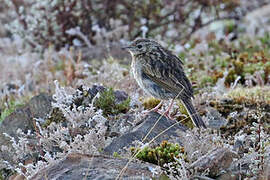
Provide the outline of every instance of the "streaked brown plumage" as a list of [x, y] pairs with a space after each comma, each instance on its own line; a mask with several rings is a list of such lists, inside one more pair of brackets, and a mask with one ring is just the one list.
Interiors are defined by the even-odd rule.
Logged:
[[132, 55], [132, 66], [131, 64], [132, 71], [137, 82], [142, 89], [149, 94], [155, 97], [163, 100], [179, 98], [185, 106], [190, 115], [193, 122], [197, 127], [206, 127], [202, 119], [195, 109], [192, 104], [193, 92], [191, 84], [184, 72], [183, 68], [183, 64], [181, 60], [170, 51], [162, 47], [160, 44], [153, 40], [147, 39], [138, 39], [133, 41], [130, 46], [126, 47]]

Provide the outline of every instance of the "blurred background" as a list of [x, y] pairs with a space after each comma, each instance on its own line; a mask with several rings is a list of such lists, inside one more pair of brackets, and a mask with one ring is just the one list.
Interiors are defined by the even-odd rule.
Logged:
[[139, 37], [153, 38], [158, 41], [178, 55], [186, 65], [186, 72], [193, 83], [196, 92], [206, 87], [217, 87], [216, 91], [223, 92], [226, 88], [240, 84], [246, 86], [269, 84], [270, 64], [269, 60], [270, 30], [270, 0], [183, 0], [179, 1], [161, 0], [118, 0], [114, 1], [106, 0], [83, 0], [79, 1], [73, 0], [2, 0], [0, 7], [0, 63], [1, 67], [0, 82], [2, 89], [12, 89], [21, 93], [37, 94], [42, 91], [52, 91], [52, 80], [58, 80], [61, 84], [75, 86], [86, 84], [100, 83], [133, 92], [137, 88], [136, 84], [131, 86], [133, 79], [129, 77], [130, 56], [128, 52], [121, 50], [121, 46]]
[[1, 4], [1, 27], [0, 32], [1, 37], [8, 37], [12, 38], [16, 35], [20, 36], [25, 43], [31, 47], [40, 50], [51, 45], [57, 49], [73, 46], [89, 46], [104, 45], [111, 42], [117, 42], [125, 40], [132, 40], [138, 37], [149, 37], [178, 45], [184, 45], [195, 34], [204, 29], [205, 33], [198, 37], [205, 39], [212, 32], [217, 40], [226, 37], [232, 40], [237, 38], [237, 33], [242, 32], [246, 32], [251, 35], [262, 35], [267, 30], [269, 10], [267, 7], [259, 9], [268, 4], [269, 0], [190, 0], [171, 1], [169, 0], [141, 0], [137, 1], [121, 0], [112, 1], [108, 0], [102, 1], [96, 0], [88, 1], [84, 0], [78, 1], [73, 0], [65, 1], [50, 0], [38, 1], [3, 0]]
[[77, 87], [81, 85], [88, 85], [99, 84], [117, 89], [125, 89], [129, 95], [137, 94], [144, 95], [135, 82], [129, 69], [131, 57], [128, 52], [122, 50], [121, 47], [130, 41], [140, 37], [155, 39], [168, 48], [181, 58], [185, 65], [185, 71], [192, 82], [195, 94], [212, 93], [222, 95], [237, 86], [246, 87], [263, 86], [269, 84], [270, 64], [270, 0], [183, 0], [179, 1], [161, 0], [141, 0], [137, 1], [127, 0], [83, 0], [79, 1], [73, 0], [2, 0], [0, 7], [0, 73], [1, 105], [2, 109], [6, 109], [10, 103], [19, 104], [41, 92], [54, 92], [54, 80], [65, 86]]

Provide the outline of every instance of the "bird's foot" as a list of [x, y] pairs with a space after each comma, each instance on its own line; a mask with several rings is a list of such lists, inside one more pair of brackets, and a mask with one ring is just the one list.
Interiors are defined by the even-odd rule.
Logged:
[[156, 108], [156, 107], [150, 110], [146, 110], [142, 111], [143, 115], [145, 116], [149, 114], [151, 112], [156, 112], [160, 113], [160, 110], [158, 108], [160, 107]]
[[145, 116], [149, 114], [151, 112], [155, 112], [159, 113], [159, 114], [164, 116], [169, 119], [174, 119], [174, 117], [170, 114], [170, 110], [172, 106], [172, 102], [171, 104], [167, 110], [165, 112], [160, 110], [161, 109], [159, 109], [162, 104], [162, 102], [160, 102], [156, 107], [150, 110], [146, 110], [142, 111], [143, 115]]
[[171, 119], [175, 119], [174, 118], [170, 113], [169, 111], [166, 111], [161, 114], [164, 114], [165, 118], [166, 116], [167, 118], [173, 120]]
[[149, 110], [146, 110], [142, 112], [144, 116], [148, 115], [148, 113], [152, 112], [156, 112], [163, 116], [164, 116], [169, 119], [173, 120], [175, 118], [168, 112], [170, 111], [167, 111], [165, 112], [158, 109], [153, 109]]
[[158, 114], [160, 110], [159, 109], [161, 106], [163, 102], [161, 101], [158, 105], [150, 110], [145, 110], [141, 112], [145, 115], [143, 116], [145, 116], [151, 112], [158, 112]]

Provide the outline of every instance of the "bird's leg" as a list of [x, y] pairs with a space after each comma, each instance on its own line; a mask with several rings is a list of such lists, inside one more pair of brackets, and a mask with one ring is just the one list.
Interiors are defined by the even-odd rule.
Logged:
[[150, 110], [143, 111], [144, 114], [146, 115], [151, 112], [159, 112], [159, 110], [158, 110], [161, 106], [163, 103], [162, 99], [159, 104], [157, 106]]
[[158, 109], [162, 106], [163, 102], [162, 99], [159, 104], [157, 106], [150, 110], [151, 111], [158, 112]]
[[174, 118], [172, 116], [171, 118], [170, 112], [170, 108], [171, 110], [174, 100], [175, 99], [171, 99], [170, 102], [168, 109], [164, 112], [164, 114], [167, 118], [172, 119]]

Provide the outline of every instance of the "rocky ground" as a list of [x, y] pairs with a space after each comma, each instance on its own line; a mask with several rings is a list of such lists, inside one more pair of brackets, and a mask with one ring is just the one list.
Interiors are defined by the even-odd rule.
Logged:
[[[61, 111], [61, 106], [52, 105], [56, 100], [50, 94], [43, 94], [33, 97], [30, 101], [7, 116], [1, 125], [1, 145], [5, 146], [1, 151], [1, 158], [8, 162], [10, 166], [15, 165], [18, 160], [24, 165], [22, 171], [32, 179], [50, 179], [55, 176], [64, 179], [75, 179], [79, 177], [89, 179], [112, 179], [120, 176], [124, 179], [139, 179], [143, 177], [146, 179], [161, 178], [163, 173], [159, 166], [161, 157], [152, 157], [158, 161], [151, 162], [151, 154], [142, 155], [140, 161], [132, 156], [130, 148], [142, 147], [135, 141], [145, 144], [149, 142], [153, 148], [167, 141], [179, 144], [183, 149], [183, 156], [186, 160], [185, 165], [186, 176], [199, 179], [209, 178], [220, 179], [238, 179], [242, 177], [246, 177], [249, 170], [249, 161], [245, 163], [250, 146], [254, 141], [250, 135], [255, 133], [262, 136], [260, 141], [268, 141], [269, 131], [269, 105], [266, 101], [256, 106], [248, 104], [248, 97], [241, 102], [237, 102], [238, 95], [207, 101], [213, 107], [208, 107], [205, 118], [208, 122], [208, 129], [201, 132], [193, 131], [178, 121], [168, 119], [156, 113], [151, 113], [136, 121], [136, 115], [128, 105], [112, 117], [112, 112], [104, 110], [103, 112], [109, 112], [107, 115], [103, 114], [105, 121], [102, 126], [104, 137], [90, 136], [91, 142], [84, 140], [89, 132], [89, 128], [97, 126], [98, 122], [92, 121], [87, 123], [89, 117], [85, 114], [81, 114], [79, 118], [82, 122], [69, 122], [66, 112]], [[72, 101], [62, 102], [68, 107], [69, 111], [75, 113], [74, 107], [89, 108], [92, 101], [98, 92], [102, 92], [99, 100], [103, 98], [109, 90], [101, 86], [94, 86], [89, 89], [78, 88], [71, 97]], [[124, 91], [111, 91], [114, 98], [111, 105], [120, 104], [130, 99]], [[70, 147], [65, 149], [62, 138], [66, 139], [66, 143], [71, 145], [79, 135], [83, 143], [74, 149]], [[102, 144], [97, 151], [91, 154], [87, 153], [82, 146], [91, 147], [93, 142]], [[55, 129], [50, 131], [45, 128], [68, 128], [63, 132], [59, 132]], [[23, 179], [23, 176], [14, 174], [10, 179]], [[65, 152], [66, 150], [67, 156], [59, 157], [53, 154]], [[42, 155], [48, 164], [42, 169]], [[26, 165], [41, 163], [32, 169]], [[34, 171], [36, 175], [27, 173], [25, 169]], [[255, 131], [253, 125], [256, 121], [259, 126]], [[258, 118], [249, 118], [255, 115], [262, 116]], [[268, 87], [260, 89], [268, 92]], [[95, 133], [100, 134], [99, 129], [95, 129]], [[53, 125], [55, 122], [62, 125], [58, 126]], [[14, 137], [14, 142], [10, 140], [10, 136]], [[69, 127], [70, 123], [74, 123], [73, 127]], [[201, 107], [207, 102], [201, 102]], [[103, 106], [99, 108], [108, 108], [108, 106]], [[98, 115], [89, 115], [93, 118]], [[180, 168], [174, 173], [184, 173], [178, 172]], [[19, 156], [14, 157], [15, 153]], [[174, 166], [169, 169], [177, 168]]]

